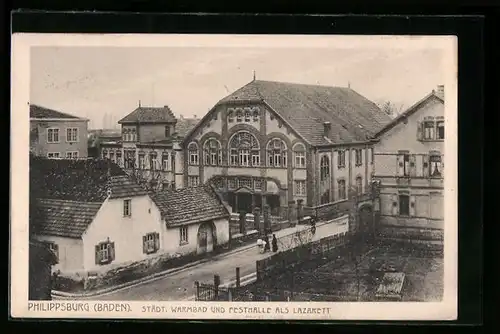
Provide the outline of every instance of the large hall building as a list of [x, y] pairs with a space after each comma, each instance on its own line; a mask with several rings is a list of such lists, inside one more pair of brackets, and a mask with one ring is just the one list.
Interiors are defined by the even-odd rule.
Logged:
[[269, 204], [273, 215], [281, 215], [285, 212], [289, 202], [302, 200], [305, 206], [315, 208], [346, 200], [351, 190], [363, 193], [368, 189], [372, 177], [374, 135], [390, 123], [391, 118], [378, 108], [376, 104], [349, 88], [254, 80], [218, 102], [182, 140], [184, 185], [189, 186], [211, 182], [234, 212], [252, 212], [253, 208]]

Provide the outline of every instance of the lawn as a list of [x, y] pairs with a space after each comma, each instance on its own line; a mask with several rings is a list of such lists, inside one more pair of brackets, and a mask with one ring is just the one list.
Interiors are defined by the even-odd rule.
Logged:
[[426, 251], [417, 246], [398, 244], [379, 245], [379, 244], [364, 251], [353, 259], [339, 258], [333, 259], [314, 269], [294, 271], [292, 280], [290, 274], [285, 274], [275, 280], [256, 283], [255, 288], [261, 291], [267, 291], [274, 293], [279, 290], [292, 290], [296, 294], [313, 295], [329, 295], [328, 300], [347, 300], [374, 301], [376, 291], [381, 281], [383, 274], [387, 272], [401, 272], [405, 274], [405, 283], [402, 290], [402, 301], [441, 301], [443, 293], [443, 260], [442, 253], [434, 251]]

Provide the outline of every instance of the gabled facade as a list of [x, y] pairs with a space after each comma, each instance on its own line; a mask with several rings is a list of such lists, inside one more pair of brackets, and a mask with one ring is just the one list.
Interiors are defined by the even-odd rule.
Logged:
[[301, 201], [310, 208], [316, 208], [347, 199], [348, 190], [356, 187], [363, 193], [369, 184], [372, 170], [372, 136], [391, 121], [375, 104], [349, 88], [329, 87], [254, 80], [220, 101], [211, 110], [186, 137], [183, 142], [184, 152], [184, 182], [188, 187], [211, 182], [234, 212], [252, 212], [254, 208], [269, 204], [273, 215], [284, 215], [290, 202]]
[[157, 190], [162, 189], [175, 189], [183, 187], [183, 156], [180, 144], [183, 135], [194, 125], [191, 119], [185, 119], [177, 120], [168, 106], [160, 107], [161, 108], [140, 106], [118, 122], [121, 126], [121, 140], [109, 141], [100, 143], [101, 157], [115, 162], [125, 169], [129, 174], [140, 180], [151, 184], [150, 188]]
[[445, 129], [444, 106], [444, 86], [439, 86], [437, 90], [433, 91], [402, 114], [377, 134], [378, 142], [375, 146], [375, 153], [374, 178], [380, 181], [380, 233], [384, 236], [392, 238], [405, 238], [435, 240], [440, 240], [443, 234], [444, 212], [444, 151]]
[[50, 158], [86, 158], [88, 155], [88, 119], [78, 117], [54, 110], [33, 104], [30, 104], [30, 150], [33, 154]]

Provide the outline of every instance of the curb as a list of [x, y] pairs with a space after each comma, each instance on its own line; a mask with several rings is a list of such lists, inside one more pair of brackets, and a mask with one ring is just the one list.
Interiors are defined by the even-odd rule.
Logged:
[[[92, 292], [84, 293], [70, 293], [54, 290], [51, 293], [52, 297], [58, 297], [64, 299], [75, 299], [102, 296], [125, 289], [151, 282], [161, 279], [167, 276], [190, 268], [213, 260], [222, 258], [242, 252], [257, 246], [254, 244], [246, 245], [229, 252], [216, 255], [216, 256], [190, 263], [181, 267], [169, 269], [165, 271], [154, 274], [153, 275], [115, 286]], [[249, 284], [242, 279], [244, 278], [248, 280], [254, 274], [256, 279], [256, 273], [254, 273], [240, 278], [240, 284], [244, 283]], [[317, 227], [332, 223], [335, 223], [336, 219], [316, 224]], [[235, 279], [225, 284], [236, 284]], [[280, 237], [284, 237], [293, 234], [293, 232]]]

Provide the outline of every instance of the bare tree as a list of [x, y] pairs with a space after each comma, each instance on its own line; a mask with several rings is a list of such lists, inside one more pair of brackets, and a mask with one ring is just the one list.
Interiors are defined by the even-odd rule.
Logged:
[[379, 104], [380, 109], [388, 115], [392, 117], [396, 117], [397, 116], [403, 112], [404, 105], [402, 104], [396, 104], [390, 101], [386, 101], [384, 102]]
[[161, 170], [161, 166], [156, 159], [149, 159], [147, 164], [145, 160], [143, 161], [139, 161], [134, 157], [125, 157], [129, 160], [125, 165], [125, 170], [135, 182], [144, 187], [147, 191], [156, 192], [161, 190], [163, 185], [162, 183], [163, 179], [163, 175]]

